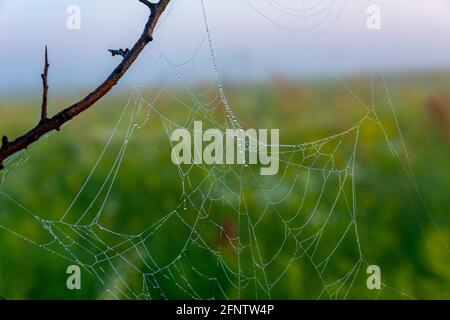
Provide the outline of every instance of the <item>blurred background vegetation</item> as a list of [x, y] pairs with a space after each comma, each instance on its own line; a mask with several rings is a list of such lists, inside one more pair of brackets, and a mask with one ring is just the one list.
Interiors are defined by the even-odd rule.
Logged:
[[[251, 178], [251, 169], [244, 169], [239, 180], [233, 175], [226, 176], [228, 186], [247, 200], [239, 205], [233, 192], [226, 196], [228, 201], [210, 202], [206, 220], [198, 209], [203, 199], [192, 189], [208, 176], [201, 168], [193, 168], [186, 191], [194, 192], [187, 202], [186, 211], [178, 206], [184, 201], [178, 168], [170, 162], [170, 146], [162, 119], [152, 111], [148, 122], [130, 140], [114, 185], [103, 208], [97, 225], [89, 226], [101, 208], [106, 188], [96, 202], [94, 197], [105, 181], [120, 150], [133, 108], [129, 109], [91, 179], [62, 223], [46, 223], [60, 220], [95, 164], [129, 96], [127, 92], [116, 92], [55, 134], [12, 161], [0, 176], [3, 180], [0, 191], [0, 296], [6, 299], [180, 298], [346, 298], [353, 299], [450, 298], [450, 199], [450, 75], [446, 73], [389, 75], [386, 79], [389, 95], [380, 77], [356, 76], [339, 81], [328, 79], [297, 81], [280, 76], [263, 83], [229, 83], [225, 90], [236, 116], [244, 128], [280, 128], [281, 143], [295, 144], [318, 140], [349, 129], [367, 113], [364, 105], [372, 106], [400, 160], [394, 157], [380, 127], [368, 119], [361, 126], [356, 152], [355, 196], [357, 208], [356, 224], [364, 261], [360, 261], [358, 242], [353, 231], [342, 237], [351, 220], [342, 198], [333, 206], [339, 187], [338, 177], [330, 178], [319, 201], [318, 196], [323, 185], [323, 171], [315, 172], [282, 164], [280, 174], [260, 181], [266, 187], [276, 187], [275, 198], [290, 195], [277, 206], [278, 212], [267, 212], [253, 234], [249, 233], [247, 217], [232, 209], [244, 205], [249, 217], [256, 220], [263, 214], [265, 204], [261, 191]], [[39, 115], [39, 99], [35, 94], [0, 99], [0, 132], [13, 138], [35, 124]], [[325, 224], [327, 212], [333, 212], [311, 262], [302, 252], [278, 217], [290, 218], [299, 208], [305, 192], [306, 196], [298, 220], [291, 223], [298, 227], [319, 202], [317, 220], [307, 225], [300, 237], [304, 246], [308, 247], [308, 236], [314, 235]], [[190, 114], [185, 106], [195, 107], [195, 101], [179, 87], [164, 91], [153, 106], [166, 117], [181, 123]], [[74, 263], [82, 264], [82, 290], [69, 291], [66, 287], [66, 267]], [[366, 264], [380, 265], [384, 290], [369, 291], [366, 286]], [[336, 155], [337, 166], [343, 166], [352, 154], [355, 135], [349, 131]], [[69, 92], [52, 98], [51, 104], [53, 112], [82, 94], [78, 92]], [[221, 192], [215, 178], [202, 185], [203, 192]], [[394, 108], [407, 150], [405, 155], [389, 102]], [[148, 102], [157, 95], [157, 90], [142, 88], [142, 95]], [[193, 227], [208, 245], [209, 250], [190, 232]], [[224, 119], [220, 108], [212, 113], [218, 122]], [[326, 271], [320, 272], [320, 261], [328, 257]], [[138, 122], [146, 119], [146, 113], [142, 111], [135, 115]], [[351, 184], [344, 183], [345, 194], [352, 195]], [[198, 86], [192, 89], [197, 94], [204, 92], [206, 87]], [[176, 208], [186, 221], [170, 214]], [[261, 288], [276, 281], [269, 293]], [[132, 236], [145, 231], [146, 239]], [[220, 169], [207, 171], [219, 177]], [[248, 248], [255, 249], [255, 238], [259, 249], [258, 254]], [[264, 262], [264, 274], [256, 265]], [[79, 220], [86, 208], [90, 208], [84, 218]], [[218, 95], [214, 87], [209, 98]], [[200, 97], [205, 104], [209, 95]], [[408, 178], [407, 172], [413, 172], [414, 178]], [[253, 275], [256, 279], [249, 280], [244, 276]], [[184, 248], [189, 238], [194, 242]], [[181, 255], [175, 264], [169, 263]]]

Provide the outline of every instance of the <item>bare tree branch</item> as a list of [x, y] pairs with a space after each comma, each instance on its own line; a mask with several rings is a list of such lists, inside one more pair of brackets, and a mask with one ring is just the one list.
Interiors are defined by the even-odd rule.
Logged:
[[[147, 6], [150, 10], [149, 18], [140, 37], [134, 45], [124, 57], [120, 64], [116, 67], [103, 83], [81, 100], [67, 107], [55, 115], [51, 118], [47, 119], [47, 94], [46, 83], [44, 83], [44, 90], [41, 114], [41, 120], [35, 127], [12, 142], [9, 141], [7, 136], [3, 136], [0, 151], [0, 171], [4, 168], [2, 164], [5, 159], [18, 152], [25, 149], [38, 140], [47, 133], [53, 130], [59, 130], [61, 126], [69, 121], [93, 105], [110, 91], [118, 82], [134, 62], [142, 51], [153, 38], [153, 32], [159, 19], [171, 0], [161, 0], [155, 4], [146, 0], [138, 0]], [[47, 73], [44, 69], [43, 82], [46, 82]], [[46, 120], [42, 121], [45, 115]], [[47, 65], [47, 57], [46, 59], [46, 67]], [[48, 70], [48, 67], [43, 68]]]

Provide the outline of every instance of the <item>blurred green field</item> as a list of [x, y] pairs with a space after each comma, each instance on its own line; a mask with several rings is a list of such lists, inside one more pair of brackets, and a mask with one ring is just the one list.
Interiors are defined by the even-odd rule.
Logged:
[[[151, 89], [142, 90], [142, 96], [149, 102], [158, 95], [149, 114], [146, 106], [133, 99], [96, 170], [70, 210], [61, 219], [96, 163], [129, 97], [129, 92], [113, 93], [88, 112], [7, 164], [0, 177], [0, 297], [7, 299], [215, 298], [358, 299], [450, 299], [450, 166], [450, 74], [398, 74], [386, 78], [362, 76], [344, 79], [295, 81], [279, 77], [265, 83], [231, 83], [224, 89], [236, 116], [244, 128], [280, 128], [280, 144], [299, 144], [318, 140], [344, 132], [323, 145], [315, 143], [301, 155], [292, 152], [282, 155], [280, 173], [273, 177], [253, 177], [258, 168], [192, 168], [185, 183], [186, 198], [178, 168], [170, 162], [170, 146], [166, 130], [172, 129], [162, 117], [186, 125], [188, 119], [224, 121], [222, 105], [205, 112], [204, 105], [217, 103], [217, 90], [204, 85], [192, 88], [192, 96], [181, 88], [170, 88], [161, 93]], [[37, 97], [0, 98], [0, 133], [13, 137], [35, 124], [39, 115], [39, 102]], [[72, 264], [82, 265], [82, 290], [69, 291], [66, 287], [66, 267]], [[366, 286], [366, 267], [373, 264], [381, 266], [383, 290], [369, 290]], [[145, 123], [128, 142], [119, 170], [115, 171], [114, 163], [124, 144], [131, 117], [133, 123]], [[52, 97], [50, 113], [79, 95], [73, 92], [66, 96]], [[347, 178], [353, 152], [356, 156], [354, 182], [340, 180]], [[277, 205], [268, 207], [265, 190], [270, 190], [270, 200]], [[357, 130], [348, 130], [363, 118]], [[333, 152], [333, 165], [325, 159]], [[109, 190], [112, 177], [116, 181]]]

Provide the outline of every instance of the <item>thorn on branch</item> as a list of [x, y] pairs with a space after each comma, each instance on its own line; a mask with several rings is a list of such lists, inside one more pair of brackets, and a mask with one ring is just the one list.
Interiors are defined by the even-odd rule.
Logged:
[[127, 47], [124, 51], [124, 49], [117, 49], [119, 50], [112, 49], [108, 49], [108, 51], [113, 55], [111, 56], [115, 56], [117, 55], [121, 56], [125, 58], [126, 55], [128, 54], [129, 50]]
[[9, 143], [8, 138], [7, 136], [3, 136], [2, 139], [2, 144], [1, 149], [5, 150], [8, 147]]
[[48, 50], [46, 45], [45, 50], [45, 60], [44, 71], [41, 75], [42, 80], [43, 84], [43, 94], [41, 110], [41, 122], [44, 122], [48, 120], [47, 108], [48, 92], [49, 87], [48, 86], [48, 71], [49, 67], [48, 58]]

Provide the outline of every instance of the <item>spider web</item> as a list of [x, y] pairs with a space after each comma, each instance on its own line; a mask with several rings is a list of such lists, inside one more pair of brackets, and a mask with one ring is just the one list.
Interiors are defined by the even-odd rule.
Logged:
[[[9, 181], [20, 174], [20, 169], [36, 149], [42, 148], [53, 135], [48, 135], [32, 148], [8, 160], [1, 175], [0, 193], [5, 200], [15, 204], [35, 220], [41, 228], [42, 237], [33, 240], [14, 228], [0, 224], [0, 228], [72, 264], [78, 265], [100, 283], [105, 298], [128, 299], [155, 299], [188, 298], [192, 299], [271, 298], [286, 297], [281, 288], [298, 286], [311, 288], [311, 297], [331, 299], [347, 298], [368, 263], [364, 255], [358, 228], [357, 188], [356, 184], [358, 141], [363, 125], [371, 121], [383, 131], [391, 151], [401, 165], [401, 171], [408, 183], [415, 183], [407, 163], [390, 141], [373, 105], [367, 106], [342, 80], [338, 82], [361, 104], [362, 116], [345, 130], [314, 141], [279, 145], [280, 172], [274, 177], [259, 176], [259, 167], [251, 165], [176, 165], [167, 160], [171, 148], [170, 136], [174, 129], [183, 128], [193, 131], [193, 121], [202, 120], [204, 125], [224, 131], [228, 128], [242, 128], [240, 123], [226, 94], [217, 61], [204, 0], [200, 5], [204, 20], [204, 35], [192, 57], [180, 65], [161, 54], [156, 63], [165, 64], [176, 80], [176, 88], [168, 81], [153, 92], [145, 91], [140, 84], [132, 90], [95, 162], [74, 197], [57, 219], [49, 219], [26, 206], [8, 191]], [[167, 174], [168, 181], [180, 181], [171, 188], [176, 190], [176, 202], [170, 202], [171, 210], [158, 210], [142, 205], [138, 216], [147, 216], [140, 231], [125, 232], [116, 224], [111, 228], [113, 197], [121, 187], [121, 168], [134, 165], [125, 156], [137, 142], [140, 148], [150, 148], [155, 157], [165, 157], [166, 168], [149, 167], [144, 169]], [[291, 34], [307, 32], [309, 41], [327, 31], [345, 7], [346, 1], [312, 1], [247, 0], [248, 4], [271, 23]], [[211, 73], [215, 81], [198, 89], [192, 89], [182, 75], [186, 68], [195, 70], [199, 77]], [[286, 14], [306, 21], [304, 30], [283, 25], [268, 14], [268, 8], [281, 16]], [[156, 130], [164, 132], [165, 140], [153, 149], [150, 136]], [[145, 200], [147, 190], [141, 190], [136, 180], [136, 191]], [[240, 153], [249, 152], [247, 144], [240, 144]], [[164, 109], [168, 101], [173, 105], [174, 113]], [[343, 255], [347, 262], [341, 266], [336, 263]], [[104, 178], [100, 184], [93, 178], [102, 174]], [[90, 199], [87, 207], [82, 206], [86, 198]], [[119, 212], [126, 217], [132, 212]], [[383, 77], [387, 96], [389, 91]]]

